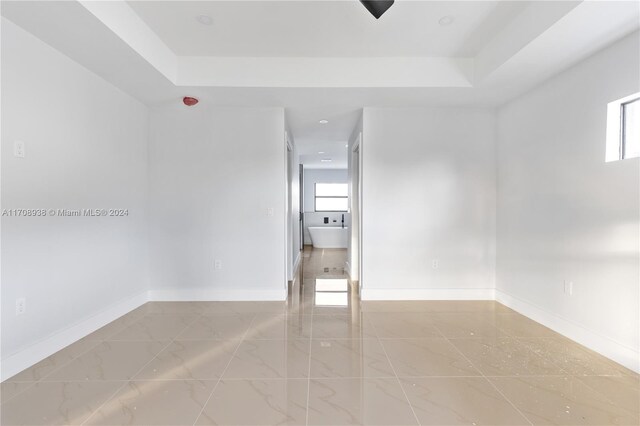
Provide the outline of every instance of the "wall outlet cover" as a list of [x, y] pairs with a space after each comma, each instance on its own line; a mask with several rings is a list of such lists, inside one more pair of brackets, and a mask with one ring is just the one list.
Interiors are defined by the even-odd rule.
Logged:
[[25, 156], [25, 145], [23, 141], [15, 141], [14, 144], [14, 156], [18, 158], [24, 158]]
[[26, 311], [26, 299], [24, 298], [20, 298], [16, 299], [16, 315], [21, 315], [25, 313]]

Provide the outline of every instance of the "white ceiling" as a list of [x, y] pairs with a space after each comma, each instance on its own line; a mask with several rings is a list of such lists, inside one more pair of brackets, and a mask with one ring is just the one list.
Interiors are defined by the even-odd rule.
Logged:
[[[551, 1], [523, 2], [469, 1], [399, 1], [379, 20], [373, 19], [357, 0], [327, 1], [163, 1], [135, 2], [113, 1], [1, 1], [2, 15], [150, 106], [179, 102], [183, 95], [200, 97], [199, 109], [211, 106], [280, 106], [286, 109], [288, 126], [303, 158], [315, 167], [340, 167], [347, 164], [343, 148], [364, 107], [465, 106], [497, 106], [528, 90], [553, 75], [640, 27], [640, 1]], [[200, 25], [195, 18], [204, 14], [213, 17], [213, 26]], [[450, 26], [441, 26], [437, 21], [444, 15], [455, 18]], [[325, 154], [337, 159], [329, 164], [318, 162]], [[330, 120], [326, 126], [317, 122], [322, 119]]]
[[[474, 56], [485, 43], [497, 34], [509, 20], [526, 6], [527, 2], [471, 1], [398, 1], [379, 21], [372, 18], [357, 0], [347, 1], [128, 1], [129, 5], [174, 53], [179, 56], [322, 57]], [[213, 24], [204, 26], [195, 19], [202, 15], [212, 17]], [[445, 16], [454, 17], [454, 22], [447, 26], [440, 25], [439, 20]]]
[[[348, 136], [352, 133], [361, 113], [361, 108], [356, 107], [348, 108], [335, 106], [327, 108], [325, 104], [316, 107], [302, 108], [292, 108], [287, 111], [287, 123], [290, 130], [296, 137], [295, 141], [303, 164], [307, 167], [316, 168], [347, 168], [347, 148]], [[323, 124], [319, 121], [324, 119], [329, 123]], [[330, 159], [332, 162], [323, 162], [322, 159]]]

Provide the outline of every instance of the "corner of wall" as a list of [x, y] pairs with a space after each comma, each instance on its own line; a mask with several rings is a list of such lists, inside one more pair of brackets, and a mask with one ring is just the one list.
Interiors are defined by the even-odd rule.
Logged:
[[23, 370], [50, 356], [69, 345], [83, 338], [97, 330], [148, 302], [149, 298], [149, 293], [145, 291], [111, 305], [96, 314], [82, 320], [39, 341], [34, 343], [3, 359], [0, 376], [0, 381], [4, 381]]

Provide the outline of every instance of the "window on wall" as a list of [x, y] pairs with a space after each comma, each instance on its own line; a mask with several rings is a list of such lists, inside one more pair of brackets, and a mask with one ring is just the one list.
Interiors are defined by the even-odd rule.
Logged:
[[333, 211], [340, 212], [346, 212], [348, 209], [348, 185], [341, 183], [315, 183], [315, 212], [329, 212]]
[[640, 157], [640, 97], [621, 104], [621, 155], [620, 153], [621, 159]]
[[608, 104], [607, 123], [607, 136], [606, 161], [613, 161], [640, 157], [640, 93], [635, 94], [615, 101]]

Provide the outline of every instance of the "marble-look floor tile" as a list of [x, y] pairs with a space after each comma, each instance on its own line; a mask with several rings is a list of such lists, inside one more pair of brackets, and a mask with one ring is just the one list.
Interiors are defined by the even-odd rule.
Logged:
[[414, 425], [418, 424], [411, 408], [396, 378], [391, 379], [311, 379], [309, 388], [308, 425]]
[[107, 339], [116, 334], [120, 332], [129, 326], [138, 321], [144, 317], [144, 315], [133, 315], [126, 318], [126, 319], [122, 317], [100, 328], [87, 336], [85, 339], [99, 342]]
[[362, 312], [373, 313], [421, 313], [427, 311], [430, 302], [424, 301], [362, 301], [361, 306]]
[[256, 315], [252, 324], [247, 333], [246, 338], [251, 339], [307, 339], [311, 337], [311, 323], [312, 319], [311, 315], [286, 315], [265, 313], [261, 313]]
[[0, 425], [79, 425], [84, 421], [111, 396], [112, 396], [123, 382], [39, 382], [10, 400], [1, 406]]
[[259, 313], [286, 313], [286, 302], [272, 301], [234, 301], [230, 302], [209, 302], [204, 306], [202, 311], [204, 314], [211, 313], [226, 313], [241, 314], [246, 313], [250, 314]]
[[210, 380], [220, 378], [241, 340], [192, 340], [190, 341], [174, 341], [160, 353], [135, 376], [134, 380], [164, 380], [171, 379]]
[[47, 376], [44, 380], [49, 381], [73, 381], [96, 380], [127, 380], [133, 377], [137, 372], [166, 346], [169, 342], [144, 341], [140, 342], [128, 341], [114, 341], [112, 342], [104, 342]]
[[244, 378], [248, 379], [267, 378], [301, 378], [308, 377], [309, 359], [309, 350], [310, 340], [246, 340], [241, 343], [223, 376], [225, 378]]
[[561, 337], [561, 335], [542, 325], [520, 314], [515, 313], [513, 314], [497, 314], [495, 318], [495, 324], [498, 329], [512, 337], [526, 338], [527, 337]]
[[124, 315], [99, 329], [85, 337], [86, 340], [92, 340], [101, 341], [106, 339], [121, 331], [125, 328], [140, 320], [149, 313], [149, 302]]
[[359, 314], [359, 310], [357, 306], [354, 306], [352, 302], [351, 302], [346, 306], [337, 305], [339, 306], [333, 306], [324, 303], [328, 303], [323, 299], [316, 298], [313, 304], [313, 310], [312, 314], [315, 316], [321, 315], [328, 316], [326, 315], [337, 316], [353, 316]]
[[332, 377], [395, 377], [393, 371], [382, 346], [377, 339], [318, 339], [311, 342], [311, 377], [315, 378]]
[[358, 316], [342, 315], [314, 315], [312, 321], [312, 339], [342, 338], [375, 338], [376, 336], [371, 324], [362, 319]]
[[77, 357], [100, 344], [100, 342], [84, 338], [66, 347], [32, 366], [13, 376], [7, 381], [36, 381], [40, 380], [72, 360]]
[[442, 338], [434, 338], [432, 339], [385, 339], [381, 341], [396, 373], [400, 377], [429, 376], [479, 376], [480, 372], [469, 363], [450, 342]]
[[264, 379], [262, 380], [221, 380], [196, 423], [198, 425], [304, 425], [306, 421], [306, 411], [308, 382], [304, 379]]
[[513, 313], [514, 311], [497, 302], [491, 301], [361, 301], [362, 312], [417, 312], [440, 313], [454, 313], [475, 312], [498, 313]]
[[487, 300], [470, 300], [468, 301], [425, 301], [425, 312], [473, 313], [513, 313], [514, 311], [498, 302]]
[[178, 340], [198, 340], [221, 339], [242, 339], [253, 321], [254, 314], [225, 314], [219, 315], [204, 314], [184, 329], [176, 338]]
[[615, 404], [627, 410], [638, 419], [640, 419], [640, 379], [637, 374], [633, 376], [629, 375], [628, 376], [610, 377], [596, 376], [580, 377], [579, 380], [605, 397]]
[[564, 337], [557, 338], [528, 338], [520, 339], [521, 342], [534, 352], [550, 362], [559, 366], [570, 375], [622, 375], [629, 371], [612, 361]]
[[126, 383], [124, 387], [89, 418], [86, 424], [97, 425], [192, 425], [197, 418], [214, 388], [217, 381], [173, 380], [171, 381], [134, 381]]
[[433, 325], [432, 319], [432, 315], [421, 313], [369, 313], [362, 316], [372, 324], [378, 337], [383, 338], [411, 338], [438, 337], [442, 336], [438, 329]]
[[435, 326], [442, 334], [445, 338], [479, 338], [483, 337], [490, 338], [495, 338], [505, 336], [492, 322], [493, 316], [484, 314], [466, 313], [439, 313], [433, 315], [432, 321]]
[[491, 384], [487, 379], [479, 377], [448, 377], [444, 378], [424, 378], [402, 379], [401, 383], [414, 410], [419, 420], [422, 425], [503, 425], [508, 426], [529, 425], [529, 423]]
[[451, 339], [450, 342], [460, 350], [484, 375], [491, 376], [547, 375], [562, 375], [567, 373], [550, 361], [534, 353], [516, 339], [508, 338], [499, 338], [497, 339]]
[[3, 404], [20, 393], [24, 391], [35, 384], [37, 382], [17, 382], [5, 381], [0, 384], [0, 404]]
[[0, 424], [156, 424], [179, 425], [206, 424], [247, 425], [361, 424], [394, 426], [408, 424], [440, 425], [481, 424], [518, 426], [534, 424], [593, 425], [640, 425], [640, 376], [494, 301], [358, 301], [357, 283], [348, 283], [344, 307], [318, 297], [317, 279], [348, 279], [345, 272], [346, 250], [304, 249], [302, 267], [297, 271], [286, 302], [149, 302], [2, 383]]
[[121, 331], [104, 340], [115, 341], [137, 341], [170, 340], [174, 338], [199, 316], [195, 314], [149, 314], [138, 321], [128, 326]]
[[608, 401], [605, 397], [590, 388], [574, 377], [498, 377], [489, 379], [534, 425], [623, 425], [634, 426], [638, 424], [638, 419], [629, 411]]
[[146, 306], [146, 313], [175, 314], [182, 314], [184, 313], [189, 314], [200, 313], [210, 305], [206, 302], [181, 301], [179, 302], [149, 302]]

